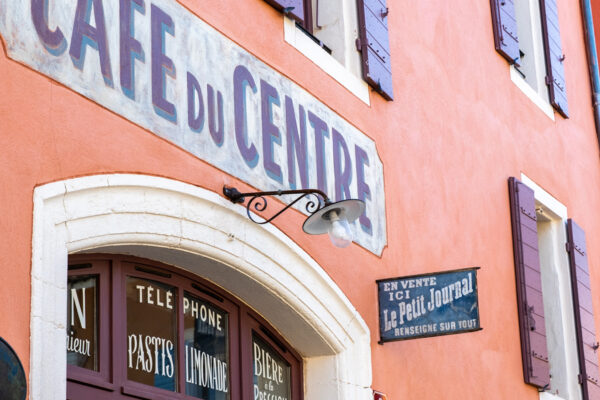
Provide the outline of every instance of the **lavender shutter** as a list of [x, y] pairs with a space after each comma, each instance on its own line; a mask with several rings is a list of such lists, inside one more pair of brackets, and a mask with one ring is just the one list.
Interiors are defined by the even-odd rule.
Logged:
[[567, 226], [567, 234], [568, 238], [567, 249], [569, 253], [571, 280], [576, 328], [577, 344], [578, 349], [583, 399], [600, 399], [599, 373], [597, 349], [595, 347], [597, 343], [590, 285], [590, 279], [587, 259], [585, 233], [573, 220], [569, 219]]
[[559, 113], [566, 118], [568, 118], [568, 108], [566, 91], [565, 76], [563, 62], [565, 58], [562, 49], [556, 0], [540, 0], [540, 4], [542, 25], [547, 73], [546, 80], [549, 90], [550, 102]]
[[357, 0], [358, 8], [360, 40], [358, 42], [358, 47], [362, 54], [363, 74], [364, 80], [383, 96], [386, 100], [393, 100], [393, 89], [390, 56], [390, 48], [387, 21], [388, 9], [386, 4], [386, 0]]
[[495, 47], [498, 52], [511, 64], [519, 65], [520, 57], [517, 30], [517, 26], [515, 8], [513, 0], [490, 0], [491, 7]]
[[296, 20], [301, 24], [304, 25], [305, 17], [304, 4], [304, 0], [264, 0], [278, 10], [286, 13], [290, 17]]
[[537, 220], [536, 216], [534, 194], [533, 190], [511, 176], [509, 180], [509, 188], [513, 241], [520, 332], [523, 368], [525, 382], [538, 387], [543, 388], [550, 383], [550, 379], [541, 282], [541, 273], [538, 249]]

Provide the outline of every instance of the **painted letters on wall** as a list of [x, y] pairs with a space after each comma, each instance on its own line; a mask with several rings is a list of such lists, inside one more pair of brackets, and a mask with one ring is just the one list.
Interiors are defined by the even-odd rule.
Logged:
[[383, 168], [373, 141], [297, 85], [216, 31], [174, 0], [38, 0], [22, 1], [0, 0], [0, 30], [6, 43], [9, 56], [53, 78], [85, 96], [261, 190], [316, 187], [326, 192], [334, 200], [358, 197], [366, 202], [366, 210], [354, 227], [357, 243], [376, 254], [381, 254], [386, 242], [385, 203], [383, 184]]

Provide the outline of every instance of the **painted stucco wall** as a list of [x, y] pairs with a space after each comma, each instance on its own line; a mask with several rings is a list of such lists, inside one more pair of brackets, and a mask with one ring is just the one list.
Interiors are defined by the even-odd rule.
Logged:
[[[355, 244], [342, 251], [331, 246], [327, 237], [309, 237], [300, 231], [304, 216], [294, 211], [273, 223], [315, 259], [338, 285], [369, 326], [372, 346], [373, 387], [394, 399], [407, 398], [481, 399], [485, 398], [538, 399], [537, 389], [523, 385], [518, 326], [507, 179], [524, 173], [567, 207], [568, 213], [586, 232], [593, 292], [600, 291], [600, 160], [594, 127], [579, 2], [558, 0], [570, 116], [567, 120], [556, 114], [553, 122], [511, 82], [507, 63], [494, 51], [489, 2], [442, 2], [430, 0], [402, 4], [390, 1], [389, 21], [395, 100], [391, 103], [372, 92], [369, 107], [283, 41], [283, 17], [261, 0], [220, 1], [180, 1], [185, 7], [274, 69], [288, 77], [374, 140], [383, 164], [386, 197], [387, 245], [380, 258]], [[0, 266], [3, 270], [0, 291], [0, 333], [15, 349], [29, 372], [29, 344], [33, 191], [36, 186], [68, 178], [105, 173], [137, 173], [167, 177], [220, 193], [223, 185], [248, 186], [60, 84], [7, 58], [6, 47], [0, 56], [0, 211]], [[453, 269], [481, 265], [478, 275], [481, 327], [479, 332], [378, 345], [378, 327], [376, 279]], [[594, 308], [600, 316], [600, 296], [594, 296]]]

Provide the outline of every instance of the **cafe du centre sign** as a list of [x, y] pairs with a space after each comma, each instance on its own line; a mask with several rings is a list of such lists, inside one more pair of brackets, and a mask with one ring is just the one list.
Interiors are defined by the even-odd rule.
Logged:
[[261, 190], [318, 188], [335, 200], [357, 198], [366, 201], [366, 211], [354, 225], [355, 242], [379, 256], [386, 244], [385, 199], [382, 164], [373, 141], [302, 88], [218, 32], [174, 0], [36, 0], [26, 1], [0, 0], [0, 29], [9, 57], [38, 71], [226, 172]]

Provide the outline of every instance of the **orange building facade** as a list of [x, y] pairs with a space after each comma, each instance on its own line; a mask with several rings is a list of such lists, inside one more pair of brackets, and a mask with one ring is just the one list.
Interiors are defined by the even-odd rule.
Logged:
[[[595, 125], [582, 4], [565, 0], [488, 2], [298, 1], [229, 1], [123, 0], [0, 2], [0, 112], [2, 181], [0, 334], [22, 361], [29, 399], [80, 398], [330, 399], [599, 399], [596, 325], [600, 310], [600, 148]], [[448, 310], [464, 295], [476, 294], [477, 321], [461, 332], [440, 332], [441, 326], [393, 331], [399, 340], [381, 340], [386, 326], [397, 328], [421, 317], [400, 294], [391, 295], [405, 320], [391, 322], [378, 300], [387, 279], [425, 275], [472, 269], [475, 288], [458, 285]], [[301, 230], [308, 213], [304, 200], [269, 223], [260, 226], [247, 217], [245, 205], [233, 203], [223, 196], [224, 186], [245, 192], [319, 188], [333, 201], [362, 199], [366, 209], [351, 225], [355, 242], [340, 250], [323, 235], [308, 235]], [[260, 221], [294, 199], [269, 197], [267, 210], [251, 209], [250, 215]], [[201, 330], [213, 349], [199, 344]]]

